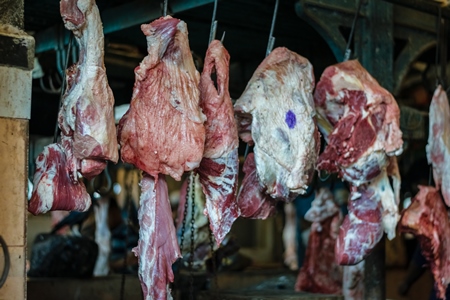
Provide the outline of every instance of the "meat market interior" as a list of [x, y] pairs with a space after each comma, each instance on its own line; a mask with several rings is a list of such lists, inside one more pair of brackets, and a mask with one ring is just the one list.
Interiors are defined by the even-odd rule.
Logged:
[[158, 299], [293, 299], [398, 299], [445, 299], [450, 293], [450, 165], [449, 46], [450, 0], [43, 0], [0, 0], [0, 300]]

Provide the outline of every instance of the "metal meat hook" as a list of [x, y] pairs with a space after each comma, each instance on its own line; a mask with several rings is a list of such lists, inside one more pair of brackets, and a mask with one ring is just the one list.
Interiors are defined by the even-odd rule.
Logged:
[[[279, 0], [276, 0], [274, 8], [273, 16], [270, 30], [268, 44], [266, 50], [266, 57], [270, 54], [274, 46], [275, 41], [275, 37], [273, 36], [274, 28], [275, 26], [277, 13], [279, 4]], [[249, 152], [249, 146], [247, 142], [244, 157], [245, 158], [246, 158]]]
[[218, 22], [216, 20], [216, 14], [217, 10], [218, 0], [215, 0], [214, 3], [213, 13], [212, 18], [211, 29], [210, 27], [209, 43], [207, 44], [211, 44], [211, 42], [215, 39], [217, 27]]
[[168, 0], [164, 0], [163, 5], [163, 16], [167, 16], [168, 6]]
[[344, 57], [343, 61], [347, 61], [350, 59], [351, 53], [352, 52], [350, 48], [350, 47], [354, 33], [354, 28], [355, 30], [357, 20], [360, 13], [362, 1], [360, 0], [358, 2], [358, 4], [357, 9], [353, 20], [351, 30], [346, 47], [346, 49], [344, 53]]
[[271, 26], [268, 43], [266, 51], [266, 57], [270, 54], [273, 48], [275, 40], [275, 36], [274, 38], [273, 35], [276, 19], [279, 4], [279, 0], [276, 0], [274, 9], [272, 21]]

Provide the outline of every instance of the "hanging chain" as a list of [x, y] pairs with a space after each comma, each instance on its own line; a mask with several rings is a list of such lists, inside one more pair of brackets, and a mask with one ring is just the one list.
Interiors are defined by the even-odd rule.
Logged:
[[183, 217], [181, 230], [180, 243], [180, 248], [181, 254], [183, 251], [184, 240], [184, 236], [186, 225], [186, 220], [188, 208], [188, 202], [190, 197], [189, 196], [190, 192], [191, 176], [189, 176], [187, 180], [187, 187], [185, 200], [184, 207]]
[[214, 237], [211, 229], [208, 225], [210, 242], [211, 253], [211, 257], [212, 265], [211, 263], [212, 269], [212, 274], [214, 281], [214, 286], [217, 291], [219, 289], [217, 273], [216, 258], [216, 253], [214, 250]]
[[195, 176], [192, 171], [191, 174], [191, 183], [190, 181], [192, 197], [191, 198], [192, 202], [191, 209], [191, 229], [190, 252], [189, 261], [190, 283], [190, 291], [189, 296], [190, 300], [194, 300], [194, 283], [193, 272], [194, 250], [194, 241], [195, 227], [194, 229], [195, 223]]

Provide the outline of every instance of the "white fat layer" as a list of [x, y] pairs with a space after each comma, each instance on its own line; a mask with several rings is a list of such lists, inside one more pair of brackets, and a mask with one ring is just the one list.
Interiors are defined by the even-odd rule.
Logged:
[[397, 223], [400, 217], [398, 211], [398, 203], [393, 190], [389, 181], [388, 175], [386, 170], [381, 171], [383, 172], [369, 185], [378, 193], [381, 204], [383, 208], [383, 215], [382, 220], [383, 226], [389, 240], [392, 240], [396, 235], [396, 229]]
[[[237, 178], [239, 165], [238, 154], [238, 150], [237, 148], [222, 157], [211, 160], [218, 164], [224, 166], [222, 174], [218, 176], [213, 176], [207, 175], [206, 178], [201, 177], [202, 186], [206, 196], [206, 209], [210, 222], [212, 230], [216, 239], [217, 244], [220, 244], [231, 228], [232, 224], [238, 215], [237, 210], [238, 210], [236, 202], [230, 203], [229, 206], [225, 206], [224, 202], [230, 194], [235, 198], [237, 189]], [[216, 190], [215, 185], [219, 185]], [[212, 181], [214, 185], [209, 184]]]
[[[236, 101], [235, 106], [252, 115], [251, 133], [255, 146], [254, 151], [258, 177], [262, 185], [267, 189], [267, 193], [276, 198], [287, 198], [290, 193], [303, 193], [311, 179], [307, 174], [314, 168], [317, 157], [315, 134], [316, 127], [314, 119], [315, 111], [312, 93], [314, 84], [313, 80], [312, 65], [304, 58], [283, 48], [277, 48], [272, 52], [255, 72], [241, 97]], [[289, 111], [290, 116], [295, 116], [296, 121], [289, 125], [286, 119]]]

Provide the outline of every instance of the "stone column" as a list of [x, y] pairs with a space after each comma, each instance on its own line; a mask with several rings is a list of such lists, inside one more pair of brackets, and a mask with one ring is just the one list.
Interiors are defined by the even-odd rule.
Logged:
[[[27, 187], [28, 147], [28, 128], [31, 106], [32, 74], [34, 54], [34, 39], [23, 31], [23, 0], [0, 0], [0, 234], [6, 243], [9, 254], [10, 267], [6, 281], [0, 289], [0, 299], [14, 300], [19, 299], [26, 299], [26, 241], [27, 203], [26, 192]], [[5, 255], [0, 247], [0, 277], [5, 267]]]

